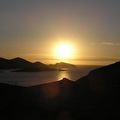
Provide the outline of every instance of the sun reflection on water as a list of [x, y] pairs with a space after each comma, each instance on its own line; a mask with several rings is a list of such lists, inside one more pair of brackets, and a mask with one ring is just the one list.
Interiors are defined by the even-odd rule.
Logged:
[[57, 80], [62, 80], [64, 78], [70, 79], [70, 77], [68, 71], [62, 71], [58, 73]]

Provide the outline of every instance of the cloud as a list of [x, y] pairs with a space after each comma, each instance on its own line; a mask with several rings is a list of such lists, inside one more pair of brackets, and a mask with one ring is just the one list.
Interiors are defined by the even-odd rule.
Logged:
[[95, 43], [90, 43], [91, 45], [95, 45]]
[[[118, 58], [108, 58], [102, 57], [104, 58], [89, 58], [77, 59], [67, 59], [65, 60], [76, 61], [120, 61], [120, 59]], [[49, 59], [52, 60], [59, 60], [57, 59]]]
[[111, 45], [116, 46], [120, 46], [120, 43], [114, 42], [102, 42], [103, 45]]
[[84, 59], [67, 59], [67, 60], [80, 61], [120, 61], [120, 59], [118, 58], [86, 58]]

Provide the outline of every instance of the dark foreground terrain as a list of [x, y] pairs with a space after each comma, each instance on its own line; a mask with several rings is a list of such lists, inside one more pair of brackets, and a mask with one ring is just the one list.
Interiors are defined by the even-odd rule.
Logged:
[[119, 120], [120, 118], [120, 62], [117, 62], [117, 63], [97, 69], [92, 71], [86, 76], [74, 82], [64, 78], [63, 80], [51, 83], [36, 86], [28, 87], [23, 87], [5, 84], [1, 83], [0, 86], [0, 120], [10, 120], [8, 119], [17, 120]]

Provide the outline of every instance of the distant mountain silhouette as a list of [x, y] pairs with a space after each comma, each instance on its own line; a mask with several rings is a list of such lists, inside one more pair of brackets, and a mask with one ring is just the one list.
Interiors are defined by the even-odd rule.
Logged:
[[28, 66], [18, 70], [12, 71], [15, 72], [35, 72], [48, 71], [55, 71], [58, 69], [51, 68], [48, 66], [40, 62], [36, 62], [34, 63], [30, 63], [32, 64]]
[[120, 118], [120, 62], [118, 62], [113, 64], [93, 70], [86, 76], [74, 82], [69, 80], [65, 78], [63, 80], [45, 84], [35, 86], [27, 87], [23, 87], [5, 84], [1, 83], [0, 86], [0, 93], [1, 97], [0, 102], [0, 114], [1, 112], [0, 119], [3, 120], [13, 119], [15, 120], [19, 119], [26, 120], [26, 119], [31, 120], [36, 120], [40, 119], [45, 120], [119, 120]]
[[46, 65], [36, 64], [32, 64], [31, 66], [27, 67], [17, 70], [13, 71], [14, 72], [35, 72], [48, 71], [56, 71], [58, 69], [51, 68]]
[[0, 58], [0, 62], [7, 62], [9, 60], [2, 58]]
[[33, 63], [21, 58], [18, 57], [13, 59], [7, 60], [9, 59], [0, 58], [0, 69], [19, 69], [14, 71], [15, 72], [33, 72], [48, 71], [52, 71], [57, 69], [51, 68], [48, 66], [40, 62], [37, 62]]
[[51, 67], [58, 68], [66, 68], [77, 67], [74, 65], [69, 63], [61, 62], [60, 63], [52, 64], [48, 65]]
[[9, 59], [0, 58], [0, 69], [16, 69], [30, 66], [32, 63], [28, 61], [18, 57], [13, 59], [7, 60]]

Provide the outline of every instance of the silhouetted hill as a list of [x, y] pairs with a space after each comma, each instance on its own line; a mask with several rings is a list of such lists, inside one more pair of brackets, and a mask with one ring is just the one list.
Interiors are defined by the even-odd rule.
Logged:
[[120, 118], [120, 62], [117, 62], [117, 63], [96, 69], [92, 71], [86, 76], [74, 82], [64, 78], [63, 80], [50, 83], [46, 84], [29, 87], [23, 87], [11, 85], [4, 84], [0, 83], [0, 114], [1, 112], [0, 118], [1, 120], [5, 120], [12, 119], [16, 120], [20, 119], [25, 120], [39, 120], [37, 119], [46, 120], [119, 120]]
[[118, 62], [107, 66], [106, 66], [90, 71], [88, 75], [76, 81], [76, 83], [80, 84], [81, 83], [81, 79], [87, 79], [89, 81], [89, 85], [92, 84], [93, 84], [98, 87], [95, 89], [99, 89], [100, 91], [108, 89], [107, 90], [110, 88], [114, 88], [120, 85], [120, 62]]
[[73, 113], [77, 119], [90, 119], [101, 120], [106, 119], [104, 120], [112, 119], [112, 120], [120, 118], [119, 114], [120, 110], [119, 111], [120, 105], [120, 66], [120, 62], [117, 62], [117, 63], [103, 67], [96, 69], [92, 71], [86, 76], [76, 81], [74, 86], [74, 90], [72, 98], [71, 109], [76, 112]]
[[77, 67], [75, 65], [67, 63], [61, 62], [60, 63], [52, 64], [48, 65], [51, 67], [58, 68], [66, 68]]
[[48, 71], [56, 71], [56, 69], [52, 68], [51, 68], [48, 66], [40, 62], [36, 62], [34, 63], [33, 63], [27, 67], [25, 67], [21, 69], [13, 71], [14, 72], [35, 72]]
[[0, 69], [4, 69], [5, 68], [6, 69], [7, 68], [9, 64], [9, 60], [2, 58], [0, 58]]
[[0, 62], [7, 62], [9, 60], [2, 58], [0, 58]]
[[16, 69], [30, 66], [32, 63], [28, 61], [18, 57], [10, 60], [2, 58], [0, 60], [0, 69]]
[[10, 60], [10, 61], [15, 63], [20, 64], [22, 63], [23, 65], [23, 63], [26, 64], [30, 63], [28, 64], [32, 63], [22, 58], [18, 57], [15, 58]]
[[0, 58], [0, 69], [19, 69], [17, 70], [12, 71], [15, 72], [33, 72], [48, 71], [53, 71], [57, 69], [51, 68], [48, 66], [40, 62], [37, 62], [33, 63], [21, 58], [18, 57], [13, 59], [8, 60], [3, 58]]
[[38, 65], [40, 66], [36, 66], [32, 65], [32, 66], [24, 68], [18, 70], [12, 71], [15, 72], [35, 72], [48, 71], [56, 71], [56, 69], [48, 67], [47, 65], [43, 66]]
[[36, 62], [32, 64], [34, 65], [32, 66], [37, 66], [35, 67], [39, 66], [43, 67], [42, 66], [44, 67], [46, 65], [40, 62]]

